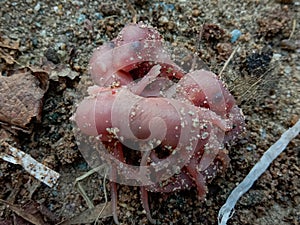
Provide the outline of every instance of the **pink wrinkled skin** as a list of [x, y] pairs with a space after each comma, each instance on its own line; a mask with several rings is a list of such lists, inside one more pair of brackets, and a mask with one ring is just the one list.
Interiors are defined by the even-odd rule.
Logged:
[[[229, 164], [229, 159], [224, 144], [237, 138], [244, 128], [244, 118], [233, 97], [214, 73], [203, 70], [198, 70], [187, 73], [172, 61], [170, 55], [163, 47], [163, 40], [161, 36], [154, 28], [139, 23], [126, 25], [115, 39], [97, 48], [91, 58], [89, 71], [96, 85], [89, 89], [90, 96], [85, 98], [78, 106], [75, 116], [76, 124], [84, 134], [92, 136], [100, 136], [101, 141], [109, 152], [121, 162], [129, 163], [131, 159], [125, 158], [124, 153], [132, 148], [123, 145], [119, 139], [131, 140], [135, 139], [142, 143], [154, 138], [162, 141], [151, 150], [141, 153], [138, 163], [142, 166], [161, 163], [167, 157], [164, 153], [177, 150], [184, 156], [189, 153], [182, 148], [182, 143], [187, 143], [192, 135], [196, 135], [197, 139], [194, 150], [187, 161], [177, 173], [162, 182], [141, 186], [141, 199], [148, 218], [151, 223], [157, 222], [151, 217], [148, 201], [148, 191], [155, 192], [172, 192], [178, 190], [188, 189], [194, 186], [198, 189], [198, 197], [203, 200], [207, 192], [207, 183], [219, 174], [225, 171]], [[114, 220], [118, 224], [116, 208], [117, 200], [116, 182], [111, 182], [111, 192]], [[191, 124], [197, 119], [197, 123], [192, 130], [183, 134], [182, 116]], [[118, 139], [112, 136], [108, 128], [118, 127]], [[169, 162], [176, 165], [176, 161]]]

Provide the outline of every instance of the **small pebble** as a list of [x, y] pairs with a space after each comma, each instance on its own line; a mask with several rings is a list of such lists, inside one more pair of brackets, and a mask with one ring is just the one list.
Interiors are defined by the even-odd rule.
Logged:
[[47, 33], [46, 30], [42, 30], [40, 33], [40, 34], [42, 37], [46, 37]]
[[291, 117], [290, 121], [290, 125], [292, 126], [296, 124], [299, 119], [299, 116], [295, 114], [294, 113]]
[[261, 139], [265, 139], [266, 137], [266, 130], [264, 128], [260, 128], [259, 130], [261, 135]]
[[56, 14], [57, 12], [58, 14], [59, 10], [58, 6], [54, 6], [53, 9]]
[[103, 17], [101, 13], [96, 12], [95, 15], [96, 18], [100, 20], [101, 19], [103, 19]]
[[295, 41], [287, 39], [283, 40], [282, 40], [280, 44], [281, 44], [281, 48], [287, 50], [294, 51], [298, 48], [300, 48], [300, 43], [298, 43]]
[[38, 46], [38, 42], [37, 37], [36, 39], [35, 37], [31, 39], [31, 42], [33, 47], [37, 47]]
[[159, 7], [163, 7], [162, 8], [164, 12], [170, 11], [173, 11], [175, 7], [174, 4], [167, 4], [163, 2], [159, 3], [156, 3], [155, 6], [156, 11]]
[[168, 18], [164, 16], [162, 16], [159, 18], [159, 22], [162, 24], [165, 24], [169, 22]]
[[18, 35], [13, 33], [9, 34], [9, 37], [12, 39], [17, 40], [18, 39]]
[[249, 151], [252, 151], [256, 149], [256, 145], [254, 144], [250, 144], [245, 148]]
[[289, 75], [291, 73], [292, 69], [290, 66], [286, 66], [284, 69], [284, 73], [287, 75]]
[[72, 1], [71, 1], [73, 5], [77, 5], [80, 6], [84, 5], [84, 3], [80, 1], [74, 0]]
[[273, 53], [273, 59], [275, 60], [279, 60], [280, 59], [282, 55], [280, 54], [275, 53], [274, 55]]
[[40, 28], [43, 26], [38, 22], [36, 22], [35, 25]]
[[80, 14], [77, 20], [77, 24], [80, 25], [86, 20], [86, 15], [82, 14]]
[[231, 43], [233, 43], [237, 41], [241, 35], [241, 31], [237, 29], [234, 29], [231, 33]]
[[36, 12], [40, 10], [41, 6], [40, 7], [40, 2], [38, 2], [34, 8], [34, 9]]
[[45, 56], [47, 59], [55, 64], [58, 64], [60, 61], [59, 57], [55, 49], [51, 48], [48, 48], [44, 55], [45, 55]]
[[197, 17], [200, 15], [200, 10], [196, 9], [195, 8], [192, 12], [192, 16]]

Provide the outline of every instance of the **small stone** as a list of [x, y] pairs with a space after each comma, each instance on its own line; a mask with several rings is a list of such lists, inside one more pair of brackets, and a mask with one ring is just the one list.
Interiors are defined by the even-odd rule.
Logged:
[[162, 16], [159, 18], [159, 22], [162, 24], [165, 24], [169, 22], [168, 18], [164, 16]]
[[34, 8], [34, 9], [36, 12], [39, 11], [41, 7], [40, 2], [38, 2]]
[[9, 34], [9, 37], [12, 39], [17, 40], [18, 39], [18, 35], [13, 33]]
[[294, 113], [291, 117], [290, 121], [290, 125], [293, 126], [298, 122], [299, 118], [299, 116], [295, 114]]
[[40, 33], [40, 34], [42, 37], [46, 37], [47, 33], [46, 30], [42, 30]]
[[196, 9], [195, 8], [192, 12], [192, 16], [197, 17], [200, 15], [200, 10]]
[[31, 39], [31, 42], [33, 47], [37, 47], [38, 45], [38, 39], [35, 37]]
[[55, 64], [58, 64], [60, 61], [59, 57], [55, 49], [51, 48], [48, 48], [44, 55], [45, 55], [45, 56], [47, 59]]
[[82, 14], [80, 14], [77, 20], [77, 24], [80, 25], [86, 20], [86, 15]]
[[63, 50], [66, 50], [66, 44], [64, 43], [62, 43], [60, 47], [62, 51]]
[[282, 55], [280, 54], [275, 53], [274, 55], [273, 53], [273, 59], [275, 60], [279, 60], [280, 59]]
[[59, 12], [59, 8], [56, 6], [53, 7], [54, 12], [58, 13]]
[[241, 35], [242, 34], [240, 30], [236, 29], [234, 29], [231, 33], [231, 43], [233, 43], [237, 41]]
[[286, 66], [284, 69], [284, 73], [287, 75], [289, 75], [291, 73], [292, 69], [290, 66]]
[[295, 51], [298, 47], [299, 49], [300, 45], [299, 42], [297, 46], [297, 42], [292, 40], [287, 39], [283, 39], [285, 40], [282, 40], [280, 44], [281, 44], [281, 48], [286, 50]]

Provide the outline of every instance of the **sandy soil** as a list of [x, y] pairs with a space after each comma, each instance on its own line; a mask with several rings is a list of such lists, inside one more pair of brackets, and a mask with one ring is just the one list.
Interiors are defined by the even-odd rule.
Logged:
[[[30, 0], [16, 1], [0, 0], [0, 35], [1, 41], [0, 68], [1, 76], [7, 76], [20, 67], [34, 67], [46, 70], [49, 77], [49, 85], [44, 95], [40, 122], [37, 115], [24, 127], [1, 121], [0, 126], [0, 134], [1, 140], [11, 144], [58, 172], [62, 175], [56, 187], [50, 188], [34, 179], [20, 166], [0, 160], [0, 224], [56, 224], [65, 220], [65, 224], [72, 224], [70, 218], [78, 214], [82, 224], [89, 224], [92, 216], [80, 214], [89, 207], [75, 186], [75, 179], [90, 170], [77, 147], [70, 118], [73, 114], [76, 101], [83, 96], [79, 93], [91, 84], [87, 72], [88, 61], [94, 48], [115, 37], [124, 25], [132, 22], [135, 14], [138, 21], [144, 21], [156, 27], [168, 42], [175, 46], [182, 46], [198, 54], [212, 72], [218, 74], [222, 71], [221, 77], [236, 98], [245, 115], [247, 130], [242, 138], [230, 147], [231, 166], [224, 176], [216, 178], [209, 186], [209, 193], [206, 201], [202, 202], [196, 199], [197, 194], [195, 189], [173, 193], [167, 196], [157, 193], [150, 193], [150, 205], [153, 217], [158, 219], [161, 224], [217, 224], [217, 214], [230, 192], [246, 175], [262, 155], [280, 136], [289, 127], [298, 121], [300, 114], [300, 64], [299, 1], [295, 0], [195, 1], [182, 0], [161, 2], [144, 0], [113, 1], [47, 0], [42, 1]], [[258, 224], [262, 225], [275, 224], [300, 224], [300, 140], [298, 136], [276, 160], [237, 205], [233, 216], [227, 224]], [[138, 188], [126, 186], [119, 186], [119, 219], [122, 224], [147, 224], [146, 216], [141, 205]], [[98, 174], [93, 174], [81, 183], [93, 205], [105, 203], [103, 177]], [[231, 32], [237, 28], [242, 34], [237, 41], [233, 42]], [[114, 224], [111, 217], [100, 219], [99, 224]], [[7, 48], [3, 45], [8, 39], [10, 43], [18, 43], [16, 49]], [[224, 65], [234, 50], [233, 57], [223, 71]], [[199, 35], [203, 23], [205, 28], [200, 42]], [[7, 54], [16, 61], [7, 61]], [[105, 189], [110, 189], [107, 180]]]

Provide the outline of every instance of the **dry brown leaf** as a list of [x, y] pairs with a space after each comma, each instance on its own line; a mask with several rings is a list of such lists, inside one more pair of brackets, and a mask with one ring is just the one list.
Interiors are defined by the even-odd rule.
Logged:
[[21, 41], [14, 41], [10, 39], [6, 38], [4, 38], [0, 37], [0, 46], [1, 48], [5, 48], [15, 50], [19, 50], [20, 42]]
[[30, 71], [24, 69], [19, 72], [15, 73], [10, 76], [0, 76], [0, 96], [1, 94], [0, 103], [0, 121], [16, 126], [26, 129], [31, 120], [35, 117], [39, 122], [41, 118], [42, 99], [47, 87], [41, 88], [39, 79], [34, 76]]
[[45, 222], [40, 214], [38, 214], [39, 211], [36, 205], [37, 204], [31, 204], [31, 206], [32, 207], [23, 209], [25, 208], [18, 206], [20, 205], [15, 205], [11, 203], [0, 199], [0, 202], [9, 206], [9, 208], [19, 216], [26, 220], [35, 225], [45, 225], [49, 224]]
[[[10, 209], [20, 217], [22, 217], [18, 219], [23, 222], [22, 223], [23, 224], [28, 224], [24, 222], [27, 221], [31, 223], [31, 224], [40, 225], [54, 224], [58, 222], [58, 217], [51, 212], [50, 212], [48, 208], [43, 205], [36, 202], [32, 200], [30, 200], [24, 203], [19, 205], [13, 204], [9, 201], [7, 201], [0, 199], [0, 203], [7, 205]], [[21, 218], [25, 220], [25, 221], [20, 220], [22, 219]], [[16, 223], [18, 224], [22, 224], [21, 223]]]
[[13, 57], [4, 51], [0, 48], [0, 60], [1, 58], [4, 59], [7, 64], [11, 65], [15, 63], [15, 61]]
[[49, 72], [40, 68], [38, 68], [31, 66], [30, 68], [29, 66], [24, 68], [28, 68], [32, 73], [39, 81], [40, 83], [40, 87], [45, 91], [49, 90], [48, 89], [49, 81]]
[[5, 219], [7, 220], [2, 220], [0, 221], [0, 225], [12, 225], [13, 223], [11, 219]]
[[0, 59], [3, 59], [8, 65], [12, 65], [16, 62], [15, 59], [16, 56], [19, 50], [20, 41], [14, 41], [7, 38], [4, 38], [0, 37]]
[[12, 137], [11, 133], [10, 133], [4, 129], [0, 129], [0, 140], [7, 140], [12, 138]]

